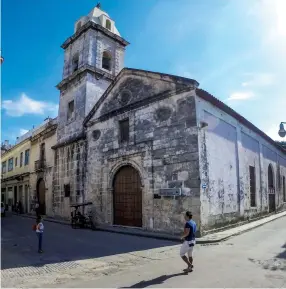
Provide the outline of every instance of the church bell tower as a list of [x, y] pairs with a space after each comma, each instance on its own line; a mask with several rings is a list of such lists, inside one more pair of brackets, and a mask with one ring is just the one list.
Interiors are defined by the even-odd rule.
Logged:
[[65, 41], [61, 46], [64, 50], [64, 64], [62, 80], [57, 86], [60, 91], [60, 99], [58, 121], [58, 142], [65, 142], [74, 137], [82, 131], [82, 124], [84, 119], [115, 77], [121, 70], [124, 66], [124, 56], [125, 48], [129, 43], [121, 37], [114, 22], [107, 13], [102, 10], [99, 3], [87, 16], [84, 16], [75, 22], [74, 29], [74, 34]]
[[80, 18], [74, 25], [74, 34], [67, 39], [61, 46], [64, 50], [64, 63], [62, 81], [56, 86], [60, 91], [60, 95], [57, 134], [57, 143], [53, 148], [55, 151], [55, 165], [53, 175], [53, 209], [55, 216], [70, 217], [70, 205], [76, 203], [80, 203], [85, 201], [85, 191], [84, 187], [85, 181], [86, 143], [83, 126], [83, 122], [85, 118], [107, 88], [124, 66], [124, 56], [125, 48], [129, 43], [121, 37], [116, 27], [114, 20], [97, 5], [88, 15]]

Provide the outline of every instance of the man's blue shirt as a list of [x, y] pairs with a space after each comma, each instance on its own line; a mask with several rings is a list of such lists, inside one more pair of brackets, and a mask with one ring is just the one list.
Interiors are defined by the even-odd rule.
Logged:
[[190, 229], [190, 233], [189, 234], [185, 239], [187, 241], [195, 240], [196, 229], [196, 225], [195, 221], [191, 220], [190, 220], [186, 222], [185, 227], [186, 228]]

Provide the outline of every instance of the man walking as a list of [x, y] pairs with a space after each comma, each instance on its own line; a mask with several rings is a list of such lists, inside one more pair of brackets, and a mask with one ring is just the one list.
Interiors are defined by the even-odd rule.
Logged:
[[186, 272], [191, 272], [193, 267], [193, 251], [195, 244], [196, 224], [192, 219], [192, 213], [188, 211], [187, 210], [184, 217], [186, 221], [184, 229], [184, 233], [181, 238], [184, 241], [181, 247], [180, 251], [180, 255], [183, 260], [187, 265], [188, 267], [183, 271]]

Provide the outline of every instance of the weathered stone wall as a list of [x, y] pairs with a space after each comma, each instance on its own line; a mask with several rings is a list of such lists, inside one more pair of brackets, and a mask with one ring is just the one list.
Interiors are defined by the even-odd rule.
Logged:
[[[57, 131], [58, 138], [58, 142], [63, 142], [68, 140], [73, 137], [75, 137], [82, 132], [82, 123], [84, 119], [85, 115], [86, 90], [86, 76], [80, 78], [79, 81], [69, 85], [67, 89], [61, 92], [60, 99], [58, 121], [58, 133]], [[68, 120], [68, 103], [74, 99], [74, 116]]]
[[65, 51], [64, 59], [63, 80], [69, 76], [73, 73], [72, 66], [72, 59], [77, 52], [79, 55], [79, 69], [83, 66], [87, 64], [100, 69], [104, 70], [102, 67], [102, 55], [104, 51], [108, 51], [112, 57], [112, 65], [111, 71], [105, 71], [112, 75], [116, 75], [123, 69], [124, 65], [124, 58], [125, 48], [117, 42], [112, 39], [105, 36], [102, 32], [93, 30], [90, 29], [84, 33], [75, 41], [67, 47]]
[[[83, 120], [105, 91], [109, 85], [111, 81], [123, 67], [124, 59], [124, 47], [112, 39], [104, 35], [99, 31], [89, 29], [66, 48], [63, 73], [63, 79], [70, 77], [69, 82], [62, 86], [61, 90], [58, 121], [57, 144], [55, 151], [55, 170], [53, 180], [53, 199], [54, 215], [65, 217], [70, 217], [70, 204], [84, 201], [85, 152], [86, 143], [83, 137]], [[73, 58], [77, 53], [79, 56], [78, 71], [88, 66], [94, 69], [100, 69], [102, 73], [93, 73], [86, 71], [75, 76], [76, 72], [73, 75]], [[104, 70], [102, 67], [102, 55], [104, 51], [108, 51], [112, 57], [111, 71]], [[72, 118], [68, 119], [67, 115], [68, 111], [68, 103], [74, 99], [74, 114]], [[66, 184], [70, 184], [71, 192], [70, 197], [65, 197], [64, 188]], [[102, 76], [107, 71], [108, 76]]]
[[[286, 156], [273, 145], [259, 135], [243, 125], [236, 119], [201, 98], [197, 97], [196, 100], [198, 123], [206, 123], [207, 127], [199, 128], [200, 166], [202, 185], [206, 184], [206, 188], [201, 187], [201, 218], [203, 231], [217, 227], [220, 227], [239, 220], [257, 216], [267, 214], [269, 210], [268, 191], [268, 167], [270, 163], [274, 171], [274, 178], [276, 194], [276, 208], [281, 209], [286, 206], [283, 202], [282, 180], [279, 187], [278, 179], [286, 175]], [[250, 197], [250, 187], [249, 166], [255, 166], [256, 190], [256, 206], [251, 208]], [[276, 178], [279, 171], [280, 177]]]
[[[94, 124], [87, 129], [88, 147], [86, 193], [88, 199], [94, 203], [97, 222], [113, 224], [113, 178], [120, 167], [126, 164], [135, 167], [141, 176], [143, 200], [143, 228], [150, 230], [174, 232], [181, 231], [183, 213], [187, 210], [193, 211], [195, 220], [200, 223], [199, 175], [198, 148], [194, 92], [191, 88], [186, 92], [178, 93], [179, 88], [184, 88], [183, 84], [151, 78], [131, 76], [122, 78], [110, 93], [95, 114], [93, 120]], [[122, 145], [119, 141], [119, 132], [118, 121], [129, 117], [130, 127], [130, 142], [126, 145]], [[154, 195], [158, 194], [160, 188], [171, 188], [173, 187], [182, 187], [184, 196], [175, 198], [165, 197], [154, 199]], [[134, 105], [140, 103], [139, 107], [113, 114], [112, 113], [127, 105]], [[130, 92], [130, 98], [124, 103], [120, 97], [123, 90]], [[150, 99], [163, 93], [170, 93], [166, 98], [152, 102]]]
[[[55, 216], [59, 217], [70, 218], [70, 204], [84, 202], [84, 190], [85, 174], [86, 144], [85, 140], [81, 140], [65, 146], [55, 149], [55, 163], [52, 186], [53, 188], [53, 211]], [[64, 185], [70, 185], [70, 196], [65, 196]]]

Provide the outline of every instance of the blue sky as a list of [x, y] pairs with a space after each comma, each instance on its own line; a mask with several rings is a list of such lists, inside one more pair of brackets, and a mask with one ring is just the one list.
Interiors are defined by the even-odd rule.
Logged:
[[[168, 0], [101, 0], [102, 8], [116, 21], [116, 25], [122, 36], [131, 43], [126, 50], [125, 66], [174, 74], [196, 79], [202, 88], [208, 91], [229, 105], [273, 138], [278, 140], [277, 131], [279, 123], [286, 120], [286, 0], [182, 0], [178, 1]], [[5, 60], [2, 66], [2, 139], [14, 141], [16, 137], [35, 126], [39, 125], [47, 116], [56, 117], [59, 93], [55, 87], [61, 80], [63, 61], [63, 51], [59, 46], [73, 33], [74, 21], [87, 14], [97, 3], [93, 0], [51, 0], [47, 1], [27, 0], [2, 0], [2, 54]]]

